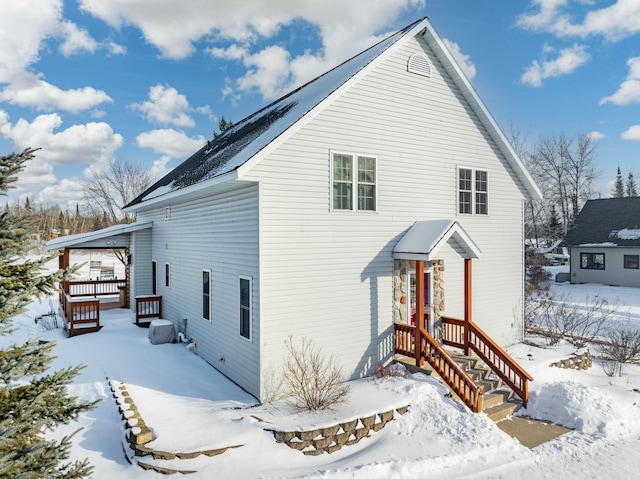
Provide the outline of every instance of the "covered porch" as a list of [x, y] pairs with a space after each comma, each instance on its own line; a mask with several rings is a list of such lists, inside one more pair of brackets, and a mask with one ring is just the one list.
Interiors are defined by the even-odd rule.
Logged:
[[[473, 321], [472, 286], [472, 261], [480, 257], [481, 251], [458, 222], [453, 220], [433, 220], [417, 222], [411, 227], [395, 246], [393, 256], [396, 263], [401, 265], [412, 264], [414, 269], [406, 277], [415, 277], [415, 285], [407, 279], [405, 290], [407, 296], [400, 294], [401, 301], [409, 302], [405, 320], [395, 321], [395, 353], [415, 359], [416, 366], [423, 366], [426, 361], [461, 400], [474, 412], [481, 412], [484, 390], [451, 356], [446, 347], [462, 350], [465, 356], [475, 355], [484, 361], [502, 381], [520, 397], [525, 407], [528, 399], [528, 382], [533, 378], [521, 367]], [[425, 264], [432, 271], [444, 270], [441, 250], [448, 244], [458, 251], [463, 265], [463, 318], [457, 318], [447, 315], [444, 308], [443, 292], [434, 291], [438, 286], [425, 271]], [[434, 295], [438, 297], [436, 305], [433, 299]]]
[[[81, 334], [96, 332], [101, 329], [100, 311], [116, 308], [134, 309], [136, 314], [135, 325], [146, 325], [153, 319], [162, 317], [162, 297], [153, 295], [132, 297], [131, 270], [131, 234], [136, 231], [151, 228], [152, 223], [140, 224], [134, 223], [114, 226], [93, 232], [57, 238], [46, 243], [47, 250], [59, 250], [59, 267], [63, 270], [77, 263], [84, 264], [82, 278], [59, 283], [59, 303], [67, 333], [71, 337]], [[102, 251], [111, 251], [113, 261], [106, 264], [97, 258]], [[81, 261], [72, 261], [73, 252], [77, 254], [83, 253]]]

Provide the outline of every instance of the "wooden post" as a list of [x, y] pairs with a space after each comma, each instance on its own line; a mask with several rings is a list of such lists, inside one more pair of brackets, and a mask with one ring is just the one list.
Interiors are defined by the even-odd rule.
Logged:
[[464, 263], [464, 319], [465, 323], [464, 328], [464, 352], [467, 357], [470, 353], [470, 330], [469, 325], [472, 320], [472, 258], [465, 258]]
[[[63, 270], [68, 268], [70, 263], [70, 252], [69, 248], [65, 248], [62, 253], [59, 257], [59, 269], [63, 269]], [[69, 281], [65, 281], [60, 284], [65, 294], [69, 293]]]
[[416, 311], [415, 316], [416, 346], [415, 350], [416, 354], [416, 365], [421, 367], [424, 363], [424, 360], [422, 352], [422, 341], [424, 317], [424, 261], [420, 260], [416, 260]]

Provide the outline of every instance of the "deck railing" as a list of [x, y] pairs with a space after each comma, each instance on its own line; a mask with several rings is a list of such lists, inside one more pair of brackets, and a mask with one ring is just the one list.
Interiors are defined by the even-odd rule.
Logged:
[[450, 346], [473, 351], [500, 377], [521, 399], [525, 408], [528, 401], [528, 382], [534, 380], [531, 376], [481, 329], [475, 323], [443, 316], [443, 343]]
[[100, 301], [97, 299], [86, 299], [72, 298], [70, 295], [63, 292], [60, 297], [65, 326], [70, 337], [87, 332], [99, 331], [100, 327]]
[[157, 319], [162, 319], [162, 296], [149, 295], [147, 296], [136, 296], [136, 318], [135, 323], [139, 325], [148, 321], [146, 320]]
[[477, 412], [482, 411], [482, 400], [483, 390], [447, 353], [423, 328], [395, 323], [395, 344], [397, 353], [415, 357], [417, 365], [421, 365], [425, 360], [454, 392], [472, 411]]
[[82, 296], [87, 297], [94, 297], [119, 294], [120, 287], [127, 287], [126, 280], [115, 280], [102, 280], [76, 281], [72, 281], [67, 284], [69, 288], [68, 293], [71, 297], [78, 297]]

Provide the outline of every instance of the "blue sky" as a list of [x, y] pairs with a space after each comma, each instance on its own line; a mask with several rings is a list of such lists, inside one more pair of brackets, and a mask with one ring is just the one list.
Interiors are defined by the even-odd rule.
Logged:
[[160, 174], [174, 167], [209, 140], [221, 117], [238, 121], [278, 97], [340, 63], [394, 31], [426, 15], [457, 58], [490, 111], [507, 134], [512, 124], [533, 142], [542, 135], [562, 133], [572, 136], [589, 133], [598, 144], [599, 191], [606, 197], [619, 164], [625, 176], [630, 171], [640, 177], [640, 1], [636, 0], [321, 0], [89, 0], [0, 0], [0, 152], [4, 154], [30, 147], [42, 147], [8, 198], [28, 196], [45, 204], [75, 205], [81, 198], [80, 183], [95, 169], [107, 167], [116, 157], [138, 163]]

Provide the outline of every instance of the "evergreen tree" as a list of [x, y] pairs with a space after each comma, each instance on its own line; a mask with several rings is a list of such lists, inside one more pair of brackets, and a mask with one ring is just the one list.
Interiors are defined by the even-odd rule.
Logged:
[[618, 165], [616, 179], [614, 183], [612, 193], [612, 197], [617, 198], [621, 198], [625, 196], [625, 192], [623, 179], [620, 167]]
[[[14, 344], [0, 351], [0, 478], [63, 478], [67, 479], [87, 477], [93, 471], [87, 460], [73, 463], [65, 463], [70, 454], [71, 438], [67, 436], [60, 441], [49, 440], [44, 437], [45, 430], [75, 420], [79, 414], [91, 408], [96, 403], [79, 403], [77, 398], [69, 396], [66, 387], [80, 371], [80, 367], [68, 368], [47, 374], [54, 342], [40, 344], [37, 339], [32, 339], [22, 345]], [[48, 274], [42, 274], [43, 265], [55, 256], [33, 260], [24, 258], [30, 247], [31, 226], [27, 217], [23, 219], [5, 212], [0, 215], [0, 335], [5, 335], [11, 331], [13, 317], [23, 311], [25, 307], [33, 298], [51, 294], [56, 281], [67, 280], [73, 271], [69, 270]], [[0, 157], [0, 194], [5, 195], [28, 160], [32, 159], [36, 150], [27, 149], [20, 153]]]
[[551, 210], [549, 222], [549, 235], [552, 241], [559, 239], [562, 235], [563, 228], [555, 207], [555, 205], [552, 205]]
[[219, 122], [218, 129], [220, 130], [220, 134], [214, 131], [214, 138], [216, 138], [222, 134], [227, 130], [233, 127], [234, 125], [233, 121], [231, 120], [227, 121], [223, 116]]
[[626, 196], [631, 197], [637, 197], [638, 195], [638, 190], [635, 181], [634, 176], [632, 172], [629, 172], [627, 181], [626, 186]]

